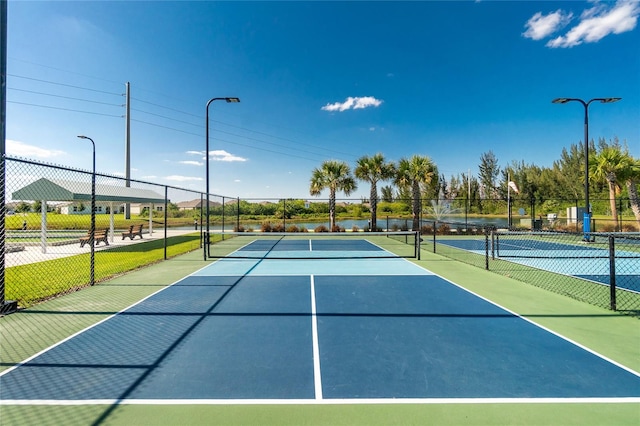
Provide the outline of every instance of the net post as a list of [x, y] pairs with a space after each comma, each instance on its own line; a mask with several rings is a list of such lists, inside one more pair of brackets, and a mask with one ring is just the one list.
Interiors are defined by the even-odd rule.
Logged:
[[489, 270], [489, 233], [487, 232], [487, 228], [485, 228], [485, 269], [488, 270]]
[[617, 310], [616, 295], [616, 284], [615, 261], [615, 238], [613, 235], [609, 235], [609, 270], [610, 292], [610, 308], [613, 312]]
[[433, 224], [433, 253], [436, 253], [436, 233], [437, 235], [436, 229], [437, 221], [434, 221]]
[[421, 242], [422, 240], [420, 231], [416, 231], [416, 241], [415, 245], [416, 255], [417, 260], [421, 260], [421, 254], [420, 256], [421, 248]]

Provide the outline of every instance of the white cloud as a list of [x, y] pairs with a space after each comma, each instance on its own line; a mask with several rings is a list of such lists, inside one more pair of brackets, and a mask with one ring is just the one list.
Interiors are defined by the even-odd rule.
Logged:
[[176, 175], [173, 175], [165, 177], [166, 180], [173, 181], [181, 182], [196, 181], [202, 181], [203, 179], [204, 178], [197, 177], [193, 177]]
[[[618, 34], [633, 30], [636, 26], [640, 10], [640, 3], [636, 0], [618, 0], [613, 4], [596, 2], [594, 6], [583, 11], [580, 16], [579, 22], [565, 33], [554, 38], [546, 43], [546, 47], [557, 48], [573, 47], [584, 43], [591, 43], [596, 42], [611, 34]], [[559, 10], [545, 15], [539, 12], [532, 16], [525, 25], [526, 29], [522, 36], [536, 40], [540, 40], [549, 36], [567, 26], [573, 17], [571, 12]]]
[[[209, 157], [211, 161], [234, 162], [244, 162], [248, 159], [241, 157], [237, 156], [228, 152], [224, 150], [213, 150], [209, 152]], [[202, 160], [205, 161], [206, 160], [205, 151], [187, 151], [186, 153], [190, 155], [197, 155], [202, 156]], [[194, 161], [185, 160], [187, 161], [180, 161], [180, 163], [190, 165], [196, 165], [200, 166], [205, 163]]]
[[59, 150], [54, 150], [46, 149], [26, 144], [22, 142], [6, 139], [6, 154], [20, 157], [48, 159], [66, 154], [66, 152]]
[[619, 0], [611, 9], [603, 5], [598, 5], [582, 13], [580, 23], [567, 32], [564, 36], [560, 36], [548, 42], [546, 46], [556, 48], [573, 47], [585, 43], [597, 42], [608, 35], [613, 34], [618, 34], [633, 30], [636, 26], [638, 18], [640, 14], [640, 2], [625, 0]]
[[209, 152], [209, 156], [212, 161], [233, 162], [244, 162], [248, 160], [245, 158], [234, 155], [224, 150], [214, 150]]
[[327, 111], [338, 111], [340, 112], [351, 109], [363, 109], [369, 107], [377, 107], [381, 105], [383, 101], [370, 96], [366, 97], [348, 97], [343, 103], [337, 102], [332, 104], [328, 104], [321, 108], [322, 110]]
[[572, 18], [572, 13], [566, 13], [561, 10], [556, 11], [543, 16], [540, 11], [528, 20], [525, 26], [527, 29], [523, 34], [524, 37], [533, 39], [534, 40], [540, 40], [554, 33], [567, 24]]

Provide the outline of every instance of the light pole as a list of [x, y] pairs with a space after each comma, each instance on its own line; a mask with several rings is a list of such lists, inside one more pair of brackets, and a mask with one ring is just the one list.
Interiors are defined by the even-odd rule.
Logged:
[[209, 234], [210, 230], [209, 223], [209, 195], [210, 191], [209, 186], [209, 107], [212, 102], [219, 100], [223, 100], [229, 103], [236, 103], [240, 102], [240, 99], [236, 97], [221, 97], [219, 98], [213, 98], [208, 101], [206, 105], [206, 153], [205, 151], [206, 159], [206, 215], [205, 219], [206, 223], [206, 231], [204, 237], [204, 260], [207, 260], [207, 251], [209, 247]]
[[588, 116], [588, 108], [591, 103], [595, 101], [603, 103], [613, 103], [622, 99], [618, 97], [614, 97], [612, 98], [594, 98], [588, 101], [577, 98], [557, 98], [552, 101], [552, 103], [559, 104], [564, 104], [570, 102], [578, 102], [582, 104], [584, 108], [584, 139], [583, 143], [584, 147], [584, 154], [585, 180], [584, 184], [585, 202], [585, 211], [583, 217], [583, 225], [584, 241], [590, 241], [591, 210], [589, 196], [589, 167]]
[[95, 246], [94, 242], [95, 238], [95, 217], [96, 191], [95, 187], [96, 173], [96, 166], [95, 143], [91, 138], [83, 135], [79, 135], [78, 138], [90, 140], [92, 144], [93, 151], [92, 160], [92, 172], [91, 195], [91, 219], [89, 243], [90, 245], [90, 285], [95, 285]]

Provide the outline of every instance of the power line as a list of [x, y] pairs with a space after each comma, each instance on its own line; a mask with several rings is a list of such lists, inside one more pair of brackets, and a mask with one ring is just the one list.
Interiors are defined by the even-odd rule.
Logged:
[[53, 94], [22, 89], [12, 88], [8, 88], [8, 90], [36, 94], [46, 96], [54, 97], [64, 99], [75, 100], [85, 102], [98, 104], [110, 106], [122, 107], [122, 104], [116, 104], [91, 100], [58, 95]]
[[[196, 127], [201, 127], [201, 124], [196, 124], [181, 120], [180, 120], [166, 116], [159, 114], [154, 113], [133, 108], [131, 108], [131, 111], [135, 111], [161, 118], [174, 121]], [[146, 123], [149, 124], [151, 123]]]
[[[217, 129], [216, 131], [222, 133], [241, 138], [290, 150], [294, 149], [318, 156], [322, 155], [320, 153], [302, 149], [299, 147], [308, 147], [313, 149], [355, 158], [356, 155], [302, 142], [254, 130], [217, 120], [210, 120], [216, 123], [248, 132], [288, 142], [295, 144], [295, 148], [285, 145], [267, 141], [259, 138], [254, 138]], [[116, 96], [122, 96], [122, 94], [51, 81], [29, 77], [10, 74], [10, 76], [27, 80], [34, 81], [71, 88]], [[51, 94], [14, 88], [10, 89], [19, 91], [41, 95], [111, 106], [123, 106], [110, 103], [103, 102]], [[10, 101], [10, 103], [19, 104], [43, 108], [54, 109], [73, 112], [77, 112], [121, 118], [121, 116], [77, 110], [65, 108], [14, 101]], [[201, 116], [137, 98], [131, 98], [136, 101], [182, 114], [201, 119], [204, 117]], [[200, 125], [186, 121], [177, 119], [172, 117], [143, 110], [134, 109], [134, 111], [158, 117], [163, 119], [180, 123], [195, 127]], [[160, 125], [140, 120], [131, 119], [140, 123], [201, 137], [202, 135], [168, 126]], [[305, 159], [309, 158], [256, 147], [249, 145], [243, 145], [256, 149], [260, 149], [269, 152]]]
[[[209, 119], [210, 121], [230, 127], [249, 132], [272, 138], [294, 143], [297, 145], [295, 149], [300, 149], [297, 146], [306, 146], [315, 149], [334, 153], [344, 155], [351, 157], [355, 157], [355, 155], [314, 145], [308, 144], [258, 131], [253, 130], [227, 123], [222, 121]], [[165, 109], [201, 119], [205, 117], [200, 116], [173, 108], [142, 100], [138, 98], [131, 98], [134, 100]], [[194, 126], [200, 126], [200, 124], [196, 124], [161, 115], [135, 109], [135, 111], [141, 112], [174, 121]], [[288, 149], [293, 149], [286, 146], [257, 139], [230, 133], [226, 133], [231, 135], [241, 137], [258, 141], [276, 146], [284, 147]]]
[[[317, 161], [317, 159], [313, 159], [294, 154], [271, 150], [253, 145], [244, 144], [239, 142], [234, 142], [227, 140], [217, 138], [217, 142], [218, 141], [230, 144], [235, 145], [246, 147], [253, 149], [277, 154], [292, 157], [303, 159], [311, 161]], [[204, 135], [186, 131], [166, 126], [148, 122], [136, 119], [131, 119], [131, 121], [152, 126], [166, 129], [171, 130], [182, 133], [199, 137], [204, 138]]]
[[131, 97], [131, 99], [140, 102], [154, 106], [161, 108], [162, 108], [176, 112], [198, 118], [204, 120], [204, 117], [183, 111], [173, 108], [158, 104], [140, 99], [139, 98]]
[[102, 78], [89, 75], [80, 73], [59, 68], [41, 64], [25, 60], [13, 57], [8, 58], [12, 61], [17, 61], [32, 65], [38, 66], [40, 67], [54, 70], [64, 72], [71, 74], [89, 78], [115, 84], [123, 84], [119, 82]]
[[59, 83], [35, 78], [22, 76], [11, 74], [6, 74], [11, 77], [23, 79], [45, 83], [60, 86], [89, 91], [99, 93], [117, 96], [122, 96], [122, 93], [118, 93], [110, 92], [94, 89], [77, 86], [63, 83]]
[[42, 108], [58, 110], [65, 111], [97, 115], [116, 118], [123, 118], [123, 115], [117, 115], [101, 113], [87, 111], [77, 110], [66, 108], [35, 104], [27, 103], [16, 101], [7, 101], [7, 103], [17, 104], [22, 105]]

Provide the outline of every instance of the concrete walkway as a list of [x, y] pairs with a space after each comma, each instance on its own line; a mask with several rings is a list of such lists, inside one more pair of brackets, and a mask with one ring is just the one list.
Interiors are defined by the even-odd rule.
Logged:
[[[81, 248], [78, 238], [68, 244], [58, 245], [48, 245], [44, 254], [40, 244], [12, 244], [13, 249], [8, 249], [5, 255], [5, 267], [9, 267], [51, 260], [86, 253], [90, 253], [90, 247], [87, 243]], [[136, 237], [134, 240], [127, 238], [123, 240], [121, 236], [121, 232], [117, 232], [109, 237], [109, 246], [102, 243], [95, 247], [96, 252], [115, 247], [119, 247], [166, 238], [164, 229], [154, 229], [152, 234], [148, 234], [148, 230], [143, 231], [143, 238]], [[187, 234], [197, 232], [193, 230], [175, 230], [169, 229], [166, 236], [169, 237]], [[23, 247], [23, 249], [14, 251], [16, 246]]]

